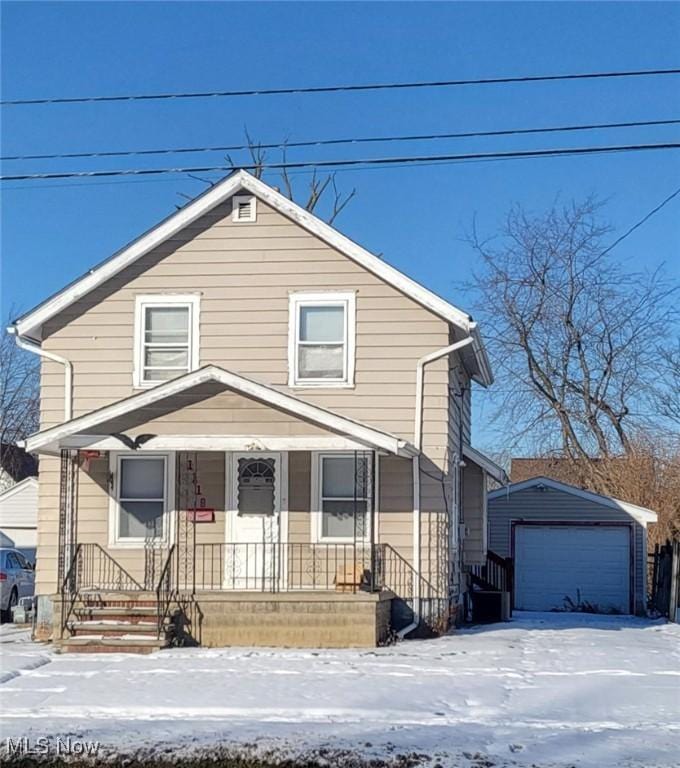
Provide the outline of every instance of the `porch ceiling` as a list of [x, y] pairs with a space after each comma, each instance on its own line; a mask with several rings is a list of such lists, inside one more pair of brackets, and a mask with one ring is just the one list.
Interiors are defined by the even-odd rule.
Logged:
[[127, 447], [143, 450], [307, 450], [375, 449], [398, 455], [413, 456], [417, 452], [410, 443], [386, 432], [312, 404], [276, 389], [215, 366], [208, 366], [33, 435], [23, 442], [27, 451], [43, 453], [56, 453], [63, 448], [90, 448], [104, 450], [123, 450]]

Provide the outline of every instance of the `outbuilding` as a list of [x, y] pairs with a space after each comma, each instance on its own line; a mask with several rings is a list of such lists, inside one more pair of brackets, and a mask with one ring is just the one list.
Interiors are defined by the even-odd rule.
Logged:
[[617, 613], [643, 613], [646, 606], [647, 525], [657, 521], [656, 513], [648, 509], [607, 496], [600, 495], [545, 477], [535, 477], [488, 493], [489, 549], [499, 555], [512, 558], [514, 566], [513, 609], [535, 611], [576, 610]]
[[20, 550], [31, 563], [35, 562], [37, 539], [38, 482], [36, 477], [27, 477], [0, 494], [0, 546], [7, 546]]

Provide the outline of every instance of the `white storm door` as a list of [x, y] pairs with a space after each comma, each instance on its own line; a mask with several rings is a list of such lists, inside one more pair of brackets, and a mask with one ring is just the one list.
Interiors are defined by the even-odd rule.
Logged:
[[281, 455], [277, 453], [227, 453], [227, 476], [230, 480], [229, 505], [227, 516], [225, 555], [225, 589], [268, 591], [275, 588], [280, 571], [280, 520], [282, 479], [281, 474]]

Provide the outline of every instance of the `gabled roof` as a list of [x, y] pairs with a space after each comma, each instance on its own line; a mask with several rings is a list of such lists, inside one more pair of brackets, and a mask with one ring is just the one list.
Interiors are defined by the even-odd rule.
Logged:
[[510, 484], [504, 488], [488, 493], [488, 500], [500, 498], [513, 493], [535, 487], [542, 486], [573, 495], [586, 500], [625, 512], [643, 526], [657, 521], [657, 513], [646, 508], [608, 496], [602, 495], [581, 489], [575, 486], [560, 482], [550, 478], [539, 476], [521, 482]]
[[0, 502], [7, 500], [16, 494], [24, 492], [29, 488], [38, 489], [38, 478], [30, 476], [11, 486], [0, 494]]
[[488, 457], [465, 442], [463, 448], [463, 457], [466, 458], [479, 466], [491, 477], [499, 483], [503, 485], [508, 483], [508, 477], [505, 470]]
[[213, 365], [209, 365], [157, 386], [33, 435], [24, 441], [27, 450], [34, 451], [54, 442], [74, 435], [83, 434], [110, 420], [120, 417], [207, 382], [217, 382], [232, 390], [252, 399], [310, 422], [336, 433], [349, 436], [365, 445], [395, 454], [409, 456], [416, 455], [417, 451], [410, 443], [393, 435], [312, 404], [268, 386]]
[[248, 191], [383, 280], [448, 322], [464, 334], [473, 336], [473, 347], [478, 373], [474, 376], [481, 384], [489, 385], [493, 378], [484, 346], [476, 324], [471, 317], [357, 244], [262, 181], [240, 169], [224, 179], [84, 275], [13, 322], [19, 335], [37, 339], [41, 337], [42, 324], [215, 207], [242, 190]]

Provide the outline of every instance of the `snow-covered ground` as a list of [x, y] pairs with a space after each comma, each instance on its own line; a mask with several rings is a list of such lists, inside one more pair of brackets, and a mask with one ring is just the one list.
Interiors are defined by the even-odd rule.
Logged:
[[177, 649], [149, 655], [59, 655], [27, 641], [26, 634], [4, 628], [0, 640], [2, 718], [0, 722], [3, 742], [9, 737], [72, 736], [101, 742], [119, 750], [189, 754], [218, 745], [253, 744], [285, 754], [318, 754], [319, 747], [349, 750], [370, 758], [416, 752], [443, 766], [620, 766], [680, 766], [680, 626], [631, 618], [556, 614], [522, 614], [512, 622], [463, 631], [436, 640], [407, 642], [377, 650]]

